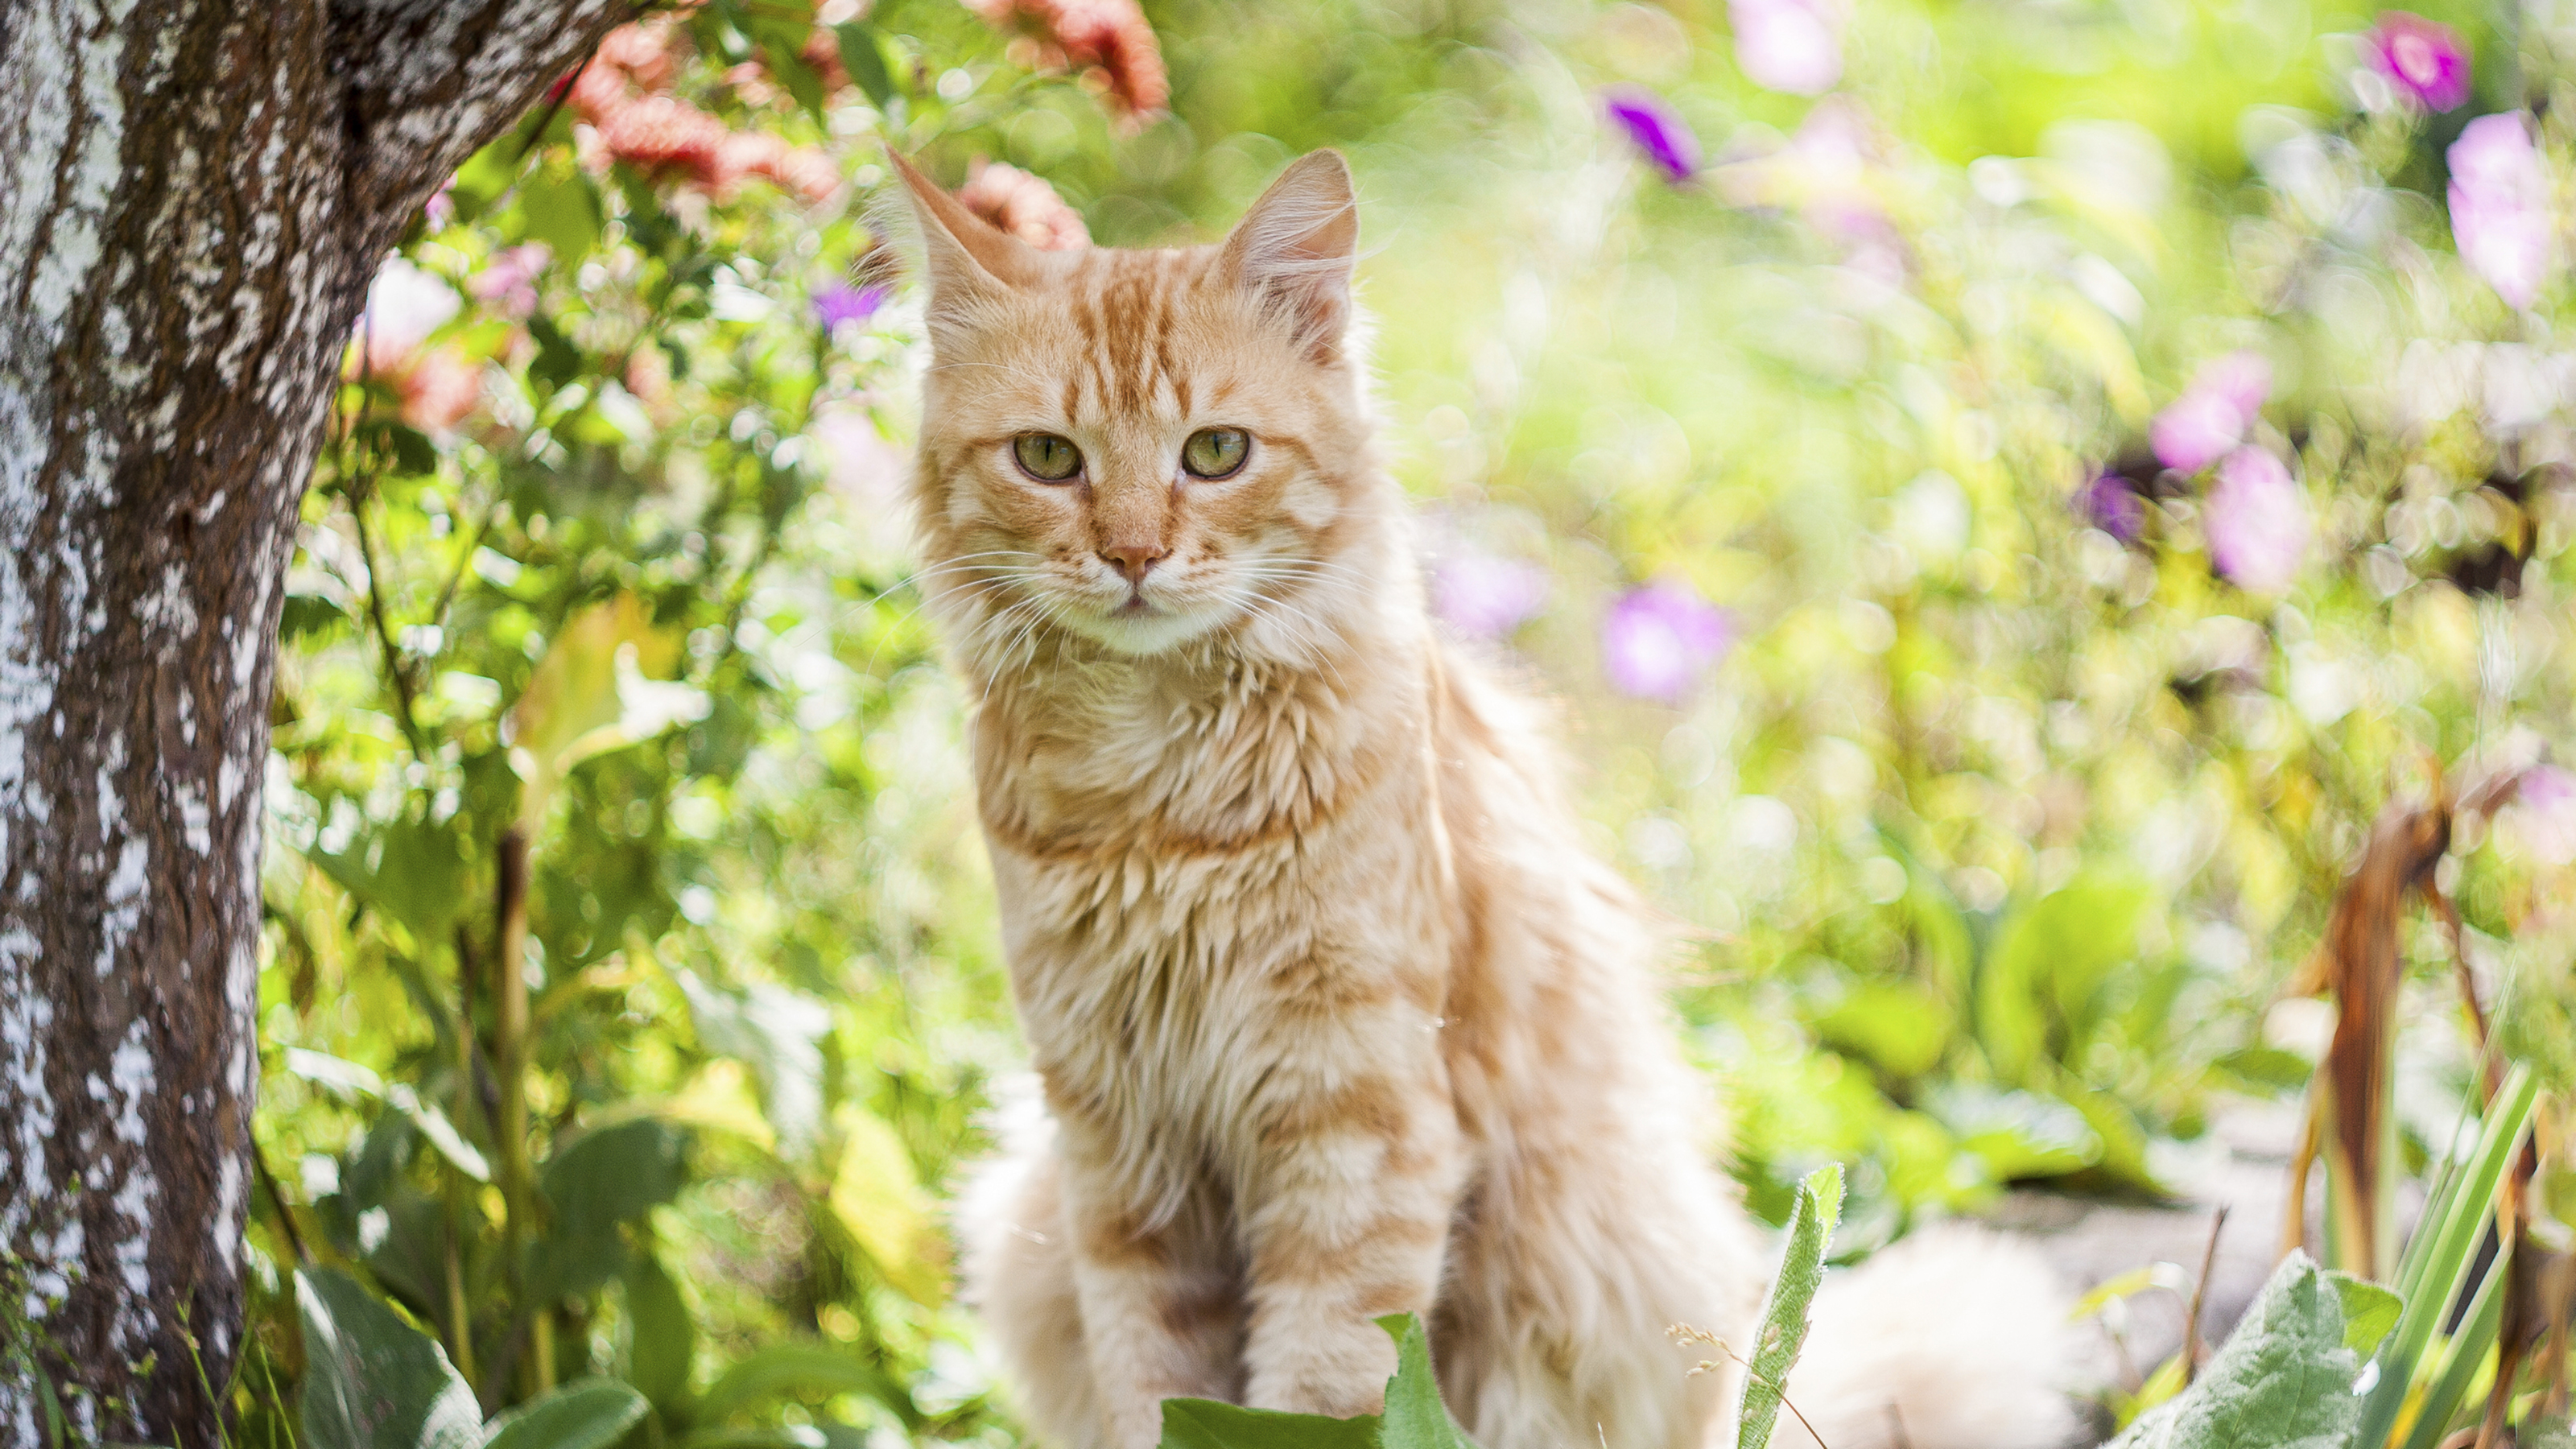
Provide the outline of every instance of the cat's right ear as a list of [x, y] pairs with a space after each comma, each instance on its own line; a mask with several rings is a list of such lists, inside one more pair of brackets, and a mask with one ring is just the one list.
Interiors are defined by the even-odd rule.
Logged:
[[928, 319], [936, 329], [965, 324], [979, 307], [1036, 278], [1042, 265], [1037, 253], [1026, 244], [982, 220], [926, 176], [908, 159], [889, 148], [886, 154], [909, 191], [925, 251], [929, 289]]

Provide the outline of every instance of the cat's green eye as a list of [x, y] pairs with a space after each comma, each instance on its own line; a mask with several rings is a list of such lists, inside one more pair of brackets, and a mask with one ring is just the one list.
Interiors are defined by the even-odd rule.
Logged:
[[1030, 433], [1017, 436], [1013, 442], [1013, 454], [1019, 466], [1032, 478], [1051, 483], [1069, 481], [1081, 470], [1082, 458], [1074, 444], [1061, 436], [1044, 433]]
[[1203, 479], [1220, 479], [1230, 476], [1242, 468], [1248, 456], [1250, 438], [1243, 430], [1231, 428], [1210, 428], [1194, 433], [1185, 444], [1182, 455], [1183, 466], [1190, 475]]

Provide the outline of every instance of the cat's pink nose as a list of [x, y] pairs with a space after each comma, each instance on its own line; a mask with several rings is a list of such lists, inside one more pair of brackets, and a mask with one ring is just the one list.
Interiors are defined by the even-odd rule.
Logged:
[[1138, 543], [1107, 546], [1099, 550], [1100, 556], [1118, 570], [1132, 585], [1141, 583], [1146, 574], [1155, 563], [1168, 556], [1169, 550], [1157, 544]]

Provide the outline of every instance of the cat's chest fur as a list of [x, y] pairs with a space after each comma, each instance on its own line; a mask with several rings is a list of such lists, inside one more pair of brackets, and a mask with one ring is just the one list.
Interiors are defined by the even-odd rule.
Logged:
[[1381, 677], [1367, 694], [1306, 676], [1275, 680], [1254, 674], [1218, 679], [1091, 681], [1079, 696], [1000, 699], [978, 719], [978, 783], [1016, 995], [1034, 1055], [1060, 1112], [1084, 1112], [1152, 1143], [1150, 1153], [1221, 1159], [1253, 1150], [1247, 1105], [1283, 1077], [1343, 1075], [1365, 1064], [1318, 1059], [1316, 1022], [1350, 1007], [1413, 999], [1417, 1030], [1436, 1031], [1447, 936], [1448, 872], [1417, 681]]

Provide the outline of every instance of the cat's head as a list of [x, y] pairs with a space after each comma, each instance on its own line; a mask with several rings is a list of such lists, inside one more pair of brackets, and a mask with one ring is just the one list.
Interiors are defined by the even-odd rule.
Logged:
[[978, 219], [897, 157], [924, 234], [932, 363], [925, 385], [916, 496], [928, 565], [923, 582], [967, 654], [999, 666], [1060, 631], [1126, 656], [1156, 655], [1215, 642], [1288, 658], [1309, 651], [1372, 592], [1371, 522], [1389, 506], [1369, 457], [1360, 365], [1349, 344], [1356, 215], [1349, 172], [1338, 154], [1318, 151], [1290, 167], [1221, 244], [1182, 250], [1038, 251]]

